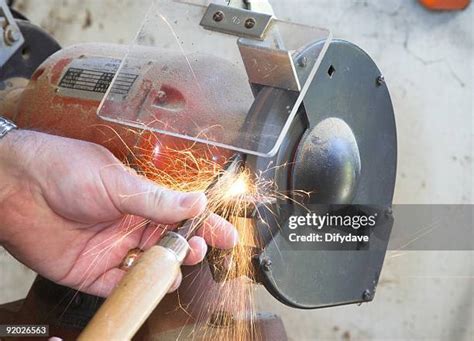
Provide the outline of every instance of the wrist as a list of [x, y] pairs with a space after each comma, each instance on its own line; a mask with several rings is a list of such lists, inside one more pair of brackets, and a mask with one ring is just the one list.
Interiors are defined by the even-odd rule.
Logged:
[[1, 246], [6, 244], [12, 231], [11, 226], [11, 218], [15, 211], [12, 206], [17, 201], [16, 194], [20, 192], [23, 184], [27, 177], [25, 173], [21, 156], [22, 154], [21, 150], [25, 140], [29, 138], [27, 131], [15, 130], [10, 131], [0, 139], [0, 218], [0, 242]]
[[10, 131], [4, 136], [0, 140], [0, 190], [6, 182], [4, 180], [14, 174], [11, 174], [12, 170], [14, 173], [16, 166], [15, 155], [19, 153], [15, 150], [18, 148], [18, 144], [21, 139], [22, 135], [24, 135], [23, 131], [14, 129]]
[[27, 169], [23, 158], [24, 152], [22, 152], [29, 140], [31, 140], [30, 132], [16, 129], [10, 131], [0, 139], [0, 214], [7, 214], [4, 209], [9, 197], [18, 190], [22, 181], [27, 179], [25, 170]]

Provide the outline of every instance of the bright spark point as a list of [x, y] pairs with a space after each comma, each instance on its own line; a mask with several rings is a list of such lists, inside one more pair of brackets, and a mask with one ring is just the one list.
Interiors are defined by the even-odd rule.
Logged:
[[233, 182], [229, 189], [227, 193], [227, 195], [231, 197], [235, 197], [241, 195], [242, 195], [248, 192], [248, 185], [244, 178], [239, 177], [237, 180]]

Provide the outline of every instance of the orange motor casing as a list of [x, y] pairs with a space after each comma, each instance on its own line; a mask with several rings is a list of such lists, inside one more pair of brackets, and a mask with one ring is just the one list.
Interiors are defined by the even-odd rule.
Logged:
[[[180, 150], [186, 150], [188, 158], [190, 153], [194, 153], [198, 159], [212, 159], [212, 161], [222, 165], [231, 153], [225, 150], [166, 135], [154, 133], [103, 120], [97, 114], [97, 110], [109, 84], [127, 50], [125, 45], [91, 43], [72, 46], [59, 51], [51, 56], [34, 72], [29, 83], [23, 91], [13, 113], [7, 113], [20, 128], [35, 130], [60, 136], [83, 140], [102, 145], [111, 151], [117, 158], [133, 166], [137, 164], [136, 160], [140, 159], [142, 163], [152, 161], [155, 167], [168, 171], [178, 178], [182, 173], [180, 169], [172, 169], [168, 161], [181, 157]], [[140, 90], [149, 93], [157, 93], [161, 89], [154, 89], [153, 79], [160, 79], [159, 67], [148, 72], [141, 81]], [[179, 95], [185, 102], [194, 94], [184, 81], [182, 84], [174, 84], [171, 92]], [[139, 105], [141, 96], [130, 96], [130, 105]], [[184, 167], [188, 161], [184, 160], [180, 163], [174, 162], [173, 166], [179, 164]]]

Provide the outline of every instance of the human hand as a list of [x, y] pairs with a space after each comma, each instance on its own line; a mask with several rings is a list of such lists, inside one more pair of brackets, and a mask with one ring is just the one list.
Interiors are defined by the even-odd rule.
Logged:
[[[158, 242], [165, 225], [171, 225], [196, 216], [203, 212], [208, 201], [203, 193], [181, 193], [167, 190], [136, 174], [117, 160], [107, 149], [95, 144], [29, 131], [16, 130], [9, 133], [0, 142], [0, 243], [16, 258], [43, 276], [58, 283], [95, 295], [107, 296], [125, 273], [118, 267], [129, 250], [138, 247], [145, 250]], [[207, 249], [206, 243], [219, 248], [232, 248], [237, 242], [238, 236], [234, 227], [218, 215], [211, 215], [194, 237], [189, 240], [191, 251], [183, 264], [192, 265], [203, 260]], [[172, 290], [178, 288], [181, 278], [178, 278]], [[154, 221], [153, 227], [147, 226], [149, 221]]]

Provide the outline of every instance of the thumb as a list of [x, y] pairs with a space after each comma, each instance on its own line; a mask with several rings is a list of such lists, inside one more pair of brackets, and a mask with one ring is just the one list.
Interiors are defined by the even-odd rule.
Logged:
[[203, 212], [207, 204], [206, 196], [202, 193], [197, 192], [187, 193], [174, 191], [166, 189], [145, 178], [124, 169], [124, 167], [114, 167], [101, 174], [103, 184], [110, 198], [115, 206], [121, 213], [139, 216], [146, 218], [158, 223], [167, 224], [173, 224], [196, 216]]

